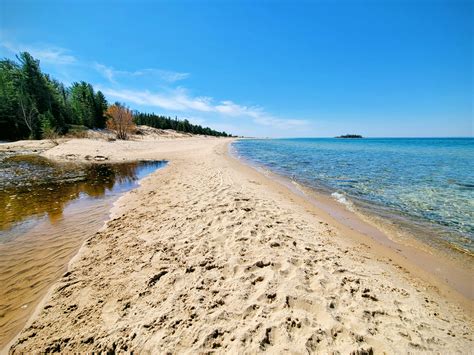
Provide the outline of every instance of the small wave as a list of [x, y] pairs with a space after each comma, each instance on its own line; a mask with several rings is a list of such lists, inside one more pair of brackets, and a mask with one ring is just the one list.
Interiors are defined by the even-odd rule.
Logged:
[[348, 210], [353, 211], [354, 211], [352, 202], [347, 199], [345, 195], [339, 192], [335, 192], [330, 195], [337, 201], [337, 202], [344, 205]]
[[449, 179], [447, 180], [448, 184], [455, 185], [462, 188], [470, 189], [474, 189], [474, 183], [468, 182], [460, 182], [454, 179]]
[[463, 189], [467, 189], [469, 190], [474, 189], [474, 184], [466, 183], [458, 183], [457, 181], [456, 185]]
[[305, 193], [301, 184], [299, 184], [292, 176], [291, 180], [291, 184], [295, 187], [297, 191], [303, 195], [305, 195]]

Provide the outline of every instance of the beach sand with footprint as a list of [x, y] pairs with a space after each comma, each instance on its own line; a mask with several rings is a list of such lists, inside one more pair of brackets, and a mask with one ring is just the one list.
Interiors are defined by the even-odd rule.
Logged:
[[[114, 218], [100, 231], [86, 242], [70, 265], [69, 270], [52, 289], [35, 316], [11, 347], [12, 352], [89, 351], [119, 351], [147, 353], [194, 353], [198, 352], [237, 353], [332, 353], [350, 354], [439, 352], [444, 353], [468, 353], [472, 348], [472, 319], [468, 312], [438, 294], [435, 288], [394, 264], [375, 256], [369, 246], [350, 239], [307, 207], [295, 202], [297, 198], [253, 170], [227, 156], [227, 140], [202, 139], [190, 142], [186, 149], [179, 148], [179, 142], [166, 146], [149, 144], [146, 149], [123, 149], [123, 154], [170, 160], [169, 165], [145, 179], [140, 187], [119, 200], [114, 210]], [[97, 148], [112, 160], [122, 152], [117, 146], [107, 154], [106, 142], [97, 142]], [[50, 151], [49, 156], [66, 154], [68, 146]]]

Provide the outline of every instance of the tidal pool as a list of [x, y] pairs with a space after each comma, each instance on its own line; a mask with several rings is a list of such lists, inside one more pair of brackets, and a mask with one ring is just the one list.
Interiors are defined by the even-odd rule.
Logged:
[[10, 155], [2, 154], [0, 160], [0, 349], [4, 347], [22, 328], [35, 307], [55, 280], [59, 278], [66, 269], [68, 263], [82, 244], [85, 239], [99, 230], [108, 218], [111, 207], [120, 195], [138, 186], [138, 180], [166, 165], [166, 161], [147, 161], [113, 164], [88, 164], [56, 163], [36, 155]]

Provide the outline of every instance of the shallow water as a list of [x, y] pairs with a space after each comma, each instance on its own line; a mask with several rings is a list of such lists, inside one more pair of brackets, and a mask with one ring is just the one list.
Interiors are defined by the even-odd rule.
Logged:
[[334, 199], [350, 208], [355, 208], [365, 212], [388, 219], [406, 229], [410, 229], [424, 241], [435, 244], [444, 243], [470, 253], [474, 253], [474, 175], [471, 170], [474, 165], [474, 138], [442, 139], [413, 139], [295, 139], [241, 140], [234, 143], [233, 147], [242, 158], [311, 187], [332, 194]]
[[38, 156], [25, 155], [19, 156], [1, 155], [0, 161], [0, 348], [4, 346], [22, 327], [39, 301], [55, 280], [65, 271], [67, 264], [86, 238], [94, 234], [108, 218], [111, 207], [119, 196], [137, 186], [140, 179], [166, 164], [166, 162], [141, 162], [114, 164], [58, 164]]

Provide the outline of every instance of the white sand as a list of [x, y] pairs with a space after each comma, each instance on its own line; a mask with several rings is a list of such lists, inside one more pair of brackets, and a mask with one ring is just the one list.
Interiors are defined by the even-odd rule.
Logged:
[[10, 349], [14, 352], [75, 351], [126, 351], [157, 353], [236, 352], [347, 353], [405, 353], [410, 352], [469, 353], [473, 346], [472, 302], [467, 310], [441, 295], [431, 284], [416, 277], [393, 261], [380, 257], [370, 245], [351, 238], [335, 225], [328, 224], [311, 205], [282, 186], [227, 156], [227, 139], [183, 138], [164, 141], [149, 140], [120, 142], [108, 142], [97, 140], [71, 140], [47, 151], [43, 155], [57, 159], [83, 160], [86, 156], [104, 155], [111, 161], [138, 159], [165, 159], [170, 161], [169, 166], [144, 179], [141, 186], [120, 199], [114, 211], [115, 218], [102, 230], [87, 241], [70, 265], [69, 270], [55, 285], [36, 314]]

